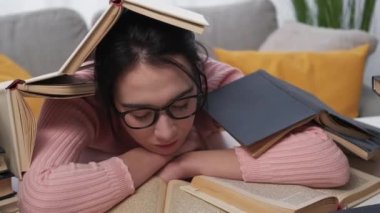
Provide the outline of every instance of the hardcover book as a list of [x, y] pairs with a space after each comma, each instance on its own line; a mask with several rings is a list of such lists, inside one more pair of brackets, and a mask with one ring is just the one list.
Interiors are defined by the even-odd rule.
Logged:
[[181, 186], [181, 189], [228, 212], [289, 212], [305, 213], [334, 212], [341, 208], [350, 208], [375, 195], [380, 192], [380, 178], [360, 171], [355, 169], [351, 169], [351, 174], [350, 181], [345, 185], [341, 187], [330, 189], [318, 189], [297, 185], [286, 185], [253, 183], [248, 183], [241, 181], [205, 176], [197, 176], [193, 178], [190, 185]]
[[11, 172], [21, 179], [22, 173], [28, 170], [32, 155], [36, 131], [36, 123], [29, 106], [23, 98], [27, 96], [49, 98], [73, 98], [93, 95], [95, 91], [95, 86], [94, 82], [77, 78], [73, 76], [75, 72], [84, 68], [92, 67], [91, 63], [83, 63], [101, 40], [112, 27], [124, 11], [133, 11], [142, 15], [197, 33], [201, 33], [208, 24], [202, 15], [180, 8], [150, 1], [144, 0], [120, 0], [111, 2], [109, 6], [82, 41], [58, 71], [35, 77], [24, 81], [20, 80], [9, 81], [0, 83], [0, 123], [2, 131], [0, 135], [0, 145], [5, 149], [8, 165]]
[[360, 157], [367, 160], [373, 157], [380, 149], [380, 129], [343, 116], [337, 113], [327, 106], [314, 96], [286, 82], [274, 77], [261, 69], [208, 94], [208, 99], [204, 108], [212, 118], [218, 123], [242, 145], [252, 152], [253, 157], [258, 157], [290, 132], [306, 124], [313, 123], [322, 127], [332, 138], [337, 143], [342, 147]]

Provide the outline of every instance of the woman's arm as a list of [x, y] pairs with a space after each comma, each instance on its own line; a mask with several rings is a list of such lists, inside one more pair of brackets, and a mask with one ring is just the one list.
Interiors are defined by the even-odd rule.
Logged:
[[[97, 140], [99, 135], [107, 134], [107, 130], [99, 128], [100, 117], [94, 109], [95, 100], [87, 99], [57, 100], [47, 100], [43, 108], [39, 122], [35, 148], [31, 167], [21, 180], [19, 193], [21, 209], [27, 212], [92, 212], [97, 211], [104, 212], [134, 192], [135, 182], [139, 185], [168, 161], [168, 157], [160, 156], [138, 148], [132, 150], [118, 157], [112, 157], [96, 162], [89, 161], [90, 155], [85, 163], [80, 163], [81, 153], [87, 146]], [[138, 164], [148, 160], [144, 167], [138, 168]], [[104, 143], [112, 143], [106, 141]]]
[[249, 182], [260, 182], [273, 183], [296, 184], [305, 185], [315, 187], [334, 187], [343, 185], [349, 180], [349, 167], [347, 159], [342, 152], [330, 138], [329, 139], [322, 129], [315, 127], [310, 127], [302, 132], [294, 133], [285, 138], [257, 159], [252, 158], [248, 152], [241, 148], [237, 148], [234, 150], [216, 150], [192, 152], [186, 154], [180, 157], [171, 163], [161, 171], [161, 176], [165, 179], [186, 178], [201, 174], [206, 175], [243, 180]]

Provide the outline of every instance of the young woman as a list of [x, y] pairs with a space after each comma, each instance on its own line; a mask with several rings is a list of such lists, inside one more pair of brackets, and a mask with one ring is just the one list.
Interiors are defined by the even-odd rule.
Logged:
[[26, 173], [20, 186], [20, 205], [22, 212], [94, 212], [105, 211], [132, 194], [136, 188], [154, 175], [159, 175], [165, 180], [186, 178], [201, 174], [242, 180], [252, 182], [299, 184], [315, 187], [336, 187], [346, 183], [349, 176], [349, 167], [346, 157], [326, 134], [318, 127], [310, 126], [289, 135], [259, 158], [254, 160], [243, 148], [206, 150], [207, 145], [220, 143], [218, 128], [199, 111], [207, 95], [207, 85], [209, 92], [243, 76], [238, 70], [200, 55], [198, 46], [191, 32], [170, 26], [127, 11], [97, 47], [95, 58], [95, 72], [83, 72], [77, 75], [84, 78], [95, 78], [97, 85], [97, 93], [95, 97], [66, 100], [47, 100], [43, 108], [39, 122], [33, 160], [30, 170]]

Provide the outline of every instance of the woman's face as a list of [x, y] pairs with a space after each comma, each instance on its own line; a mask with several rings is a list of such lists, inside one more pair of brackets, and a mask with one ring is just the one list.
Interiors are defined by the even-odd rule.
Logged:
[[[121, 76], [117, 83], [116, 90], [115, 103], [116, 107], [119, 112], [124, 112], [128, 110], [137, 110], [128, 114], [127, 120], [129, 124], [136, 125], [143, 123], [153, 115], [152, 111], [143, 109], [146, 107], [159, 109], [171, 103], [179, 98], [191, 96], [196, 94], [197, 90], [192, 80], [182, 71], [172, 65], [164, 65], [156, 66], [143, 63], [138, 63], [130, 70]], [[134, 139], [138, 143], [143, 147], [152, 152], [165, 155], [171, 154], [181, 147], [193, 125], [194, 115], [184, 119], [176, 119], [169, 117], [165, 110], [161, 110], [159, 114], [157, 121], [152, 125], [146, 128], [138, 129], [134, 129], [124, 125], [125, 129]], [[186, 100], [174, 102], [171, 108], [175, 112], [182, 113], [184, 107], [190, 107], [191, 103]], [[172, 57], [178, 62], [188, 68], [189, 66], [182, 57]]]

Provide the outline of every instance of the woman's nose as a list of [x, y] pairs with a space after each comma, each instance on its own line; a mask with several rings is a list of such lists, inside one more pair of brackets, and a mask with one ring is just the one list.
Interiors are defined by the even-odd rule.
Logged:
[[172, 142], [173, 139], [174, 141], [177, 131], [177, 129], [174, 120], [171, 118], [165, 113], [161, 113], [155, 125], [155, 135], [159, 141], [166, 142]]

